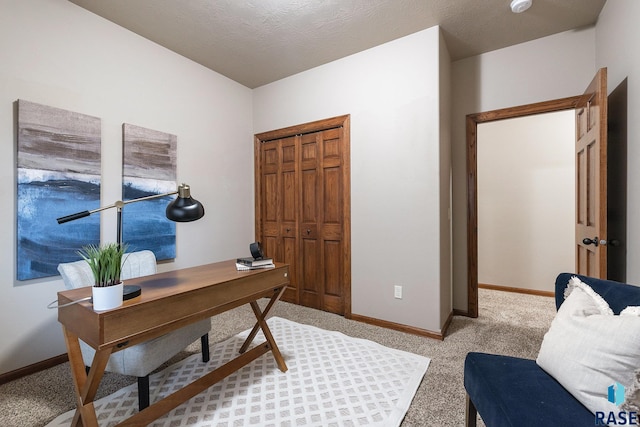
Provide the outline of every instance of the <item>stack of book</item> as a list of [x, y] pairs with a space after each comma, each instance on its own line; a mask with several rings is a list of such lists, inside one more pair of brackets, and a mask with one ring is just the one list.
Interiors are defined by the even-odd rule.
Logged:
[[272, 258], [261, 258], [257, 259], [252, 257], [248, 257], [246, 258], [237, 258], [236, 265], [237, 270], [241, 271], [246, 270], [269, 268], [275, 267]]

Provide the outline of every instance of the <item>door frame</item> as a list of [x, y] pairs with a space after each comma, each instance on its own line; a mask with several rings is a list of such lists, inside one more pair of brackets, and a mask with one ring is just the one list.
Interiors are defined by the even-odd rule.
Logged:
[[546, 113], [575, 109], [578, 102], [583, 95], [501, 109], [466, 115], [466, 164], [467, 217], [467, 296], [468, 300], [466, 313], [459, 313], [474, 318], [478, 317], [478, 207], [477, 178], [477, 126], [482, 123]]
[[342, 276], [342, 290], [344, 297], [344, 309], [342, 314], [348, 319], [352, 318], [351, 287], [351, 220], [350, 147], [350, 116], [348, 114], [274, 130], [260, 133], [254, 135], [254, 159], [255, 235], [257, 240], [262, 234], [262, 210], [260, 192], [262, 185], [262, 177], [260, 153], [260, 144], [264, 141], [279, 139], [288, 137], [338, 128], [342, 128], [343, 154], [343, 204], [342, 208], [343, 220], [343, 234], [344, 262]]

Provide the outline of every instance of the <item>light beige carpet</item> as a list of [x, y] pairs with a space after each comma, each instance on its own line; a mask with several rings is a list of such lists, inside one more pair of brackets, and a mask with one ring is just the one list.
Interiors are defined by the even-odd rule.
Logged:
[[[281, 302], [274, 307], [273, 315], [328, 330], [338, 331], [352, 337], [370, 340], [385, 346], [421, 355], [431, 359], [428, 370], [421, 383], [402, 422], [401, 427], [421, 427], [425, 426], [456, 427], [464, 425], [465, 395], [463, 384], [464, 359], [469, 350], [531, 358], [536, 358], [543, 337], [555, 314], [554, 298], [479, 289], [479, 317], [475, 319], [455, 315], [443, 342], [350, 320], [343, 317], [312, 309]], [[76, 407], [68, 362], [0, 386], [0, 427], [42, 427], [61, 414]], [[210, 339], [212, 346], [254, 325], [255, 317], [247, 305], [213, 317]], [[107, 373], [101, 382], [97, 397], [101, 398], [136, 382], [136, 378]], [[199, 342], [192, 345], [168, 363], [172, 364], [199, 351]]]

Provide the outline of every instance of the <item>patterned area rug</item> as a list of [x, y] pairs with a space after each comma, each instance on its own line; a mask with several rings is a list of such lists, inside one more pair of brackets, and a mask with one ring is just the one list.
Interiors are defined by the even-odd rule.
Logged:
[[[356, 338], [274, 317], [267, 321], [289, 369], [285, 374], [279, 370], [271, 353], [267, 353], [159, 419], [152, 426], [163, 427], [194, 426], [204, 427], [281, 426], [399, 426], [428, 367], [430, 359], [410, 353], [385, 347], [371, 341]], [[249, 330], [212, 346], [210, 363], [203, 364], [199, 354], [195, 354], [150, 377], [151, 402], [170, 394], [235, 357]], [[95, 402], [96, 412], [101, 426], [114, 425], [137, 411], [137, 384], [133, 384]], [[74, 410], [55, 418], [48, 427], [69, 426]], [[253, 343], [260, 343], [265, 339], [260, 332]]]

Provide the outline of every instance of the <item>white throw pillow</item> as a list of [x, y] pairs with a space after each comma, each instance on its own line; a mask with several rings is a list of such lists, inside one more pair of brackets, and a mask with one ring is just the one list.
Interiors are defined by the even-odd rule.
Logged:
[[607, 400], [608, 387], [617, 382], [628, 388], [633, 383], [634, 372], [640, 365], [640, 317], [632, 315], [614, 315], [607, 303], [591, 288], [574, 277], [571, 280], [569, 292], [559, 310], [543, 340], [536, 363], [562, 385], [569, 392], [592, 412], [619, 412], [618, 407]]
[[596, 310], [591, 314], [596, 314], [596, 313], [612, 315], [614, 314], [610, 307], [608, 303], [588, 285], [584, 283], [579, 279], [573, 275], [570, 279], [564, 291], [564, 299], [566, 300], [571, 293], [575, 288], [579, 288], [583, 290], [592, 300], [593, 304], [589, 304], [589, 310]]

